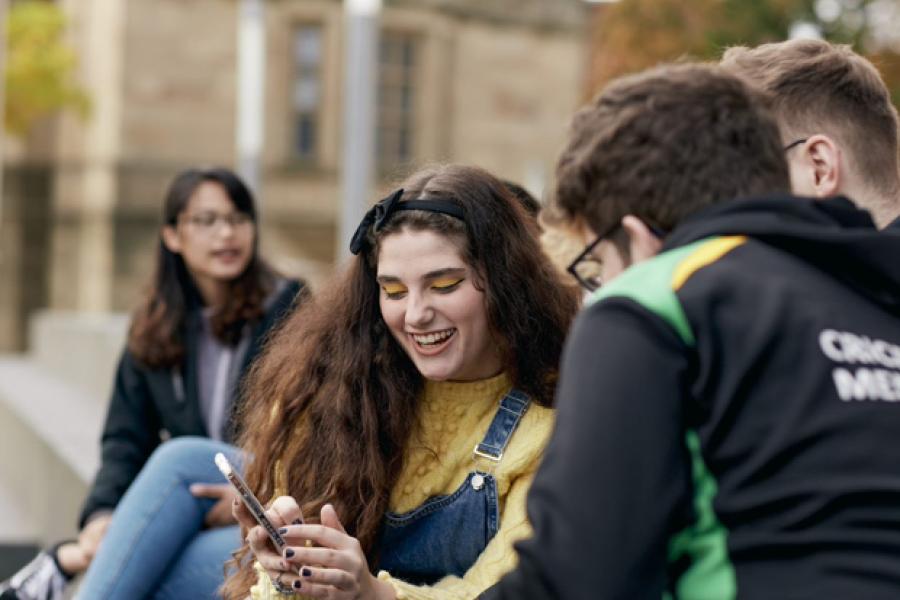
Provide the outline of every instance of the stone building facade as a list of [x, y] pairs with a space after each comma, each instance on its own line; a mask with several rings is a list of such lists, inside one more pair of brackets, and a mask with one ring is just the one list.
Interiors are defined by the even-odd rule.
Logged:
[[[90, 119], [65, 114], [6, 152], [2, 292], [0, 296], [0, 351], [22, 347], [27, 315], [36, 308], [85, 311], [124, 311], [133, 306], [151, 271], [162, 195], [169, 178], [189, 165], [235, 164], [236, 81], [238, 0], [57, 0], [70, 16], [69, 40], [80, 56], [79, 77], [93, 99]], [[377, 151], [379, 193], [416, 166], [432, 162], [451, 161], [480, 165], [539, 194], [549, 179], [571, 114], [582, 100], [588, 14], [582, 0], [385, 0], [381, 21]], [[264, 253], [283, 271], [317, 280], [329, 273], [335, 257], [340, 193], [344, 10], [340, 0], [267, 0], [265, 138], [260, 194], [263, 210], [262, 245]]]

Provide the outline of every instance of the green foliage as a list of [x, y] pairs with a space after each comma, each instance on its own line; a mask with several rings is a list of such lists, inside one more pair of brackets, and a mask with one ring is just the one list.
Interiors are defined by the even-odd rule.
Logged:
[[[725, 48], [735, 45], [754, 45], [787, 39], [792, 27], [798, 23], [806, 23], [816, 27], [830, 41], [850, 44], [858, 51], [870, 57], [880, 69], [896, 101], [900, 100], [900, 55], [897, 50], [874, 39], [873, 5], [894, 3], [900, 15], [900, 0], [774, 0], [623, 0], [598, 11], [594, 29], [595, 47], [590, 76], [592, 90], [596, 90], [612, 78], [660, 63], [686, 58], [704, 60], [717, 60]], [[823, 4], [829, 4], [830, 12], [821, 10]]]
[[89, 110], [89, 99], [83, 90], [72, 81], [72, 75], [77, 63], [75, 53], [63, 43], [63, 36], [66, 20], [60, 9], [51, 3], [37, 0], [24, 0], [10, 5], [7, 21], [7, 42], [5, 126], [11, 133], [24, 134], [39, 119], [60, 109], [73, 108], [85, 117]]

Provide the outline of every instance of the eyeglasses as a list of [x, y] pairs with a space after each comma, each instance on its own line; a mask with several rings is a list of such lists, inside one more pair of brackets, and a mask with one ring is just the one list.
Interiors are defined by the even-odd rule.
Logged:
[[570, 264], [566, 269], [578, 282], [583, 288], [589, 292], [595, 291], [602, 286], [601, 271], [602, 263], [593, 253], [594, 248], [602, 241], [614, 233], [620, 226], [620, 222], [617, 221], [587, 245], [584, 249]]
[[[599, 258], [593, 254], [593, 250], [598, 246], [600, 242], [609, 237], [617, 231], [621, 225], [621, 221], [616, 221], [585, 247], [583, 251], [574, 259], [566, 269], [587, 292], [594, 292], [602, 286], [603, 282], [600, 275], [602, 264]], [[665, 230], [645, 222], [644, 224], [657, 239], [662, 240], [668, 235]]]
[[809, 138], [803, 138], [794, 141], [790, 143], [784, 147], [784, 152], [786, 152], [799, 145], [803, 144], [807, 142]]
[[227, 224], [234, 229], [244, 229], [250, 226], [253, 222], [250, 215], [243, 212], [237, 211], [226, 214], [222, 214], [211, 211], [204, 211], [184, 216], [184, 221], [204, 233], [210, 233], [216, 230], [220, 223]]

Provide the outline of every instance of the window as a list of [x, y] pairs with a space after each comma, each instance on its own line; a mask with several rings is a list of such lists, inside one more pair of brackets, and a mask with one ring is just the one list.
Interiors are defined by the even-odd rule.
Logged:
[[322, 99], [322, 27], [315, 24], [305, 24], [295, 28], [293, 40], [293, 55], [294, 73], [292, 93], [292, 102], [293, 120], [291, 149], [294, 157], [305, 162], [316, 162], [320, 132], [319, 122]]
[[376, 140], [377, 162], [380, 168], [387, 169], [412, 161], [414, 157], [414, 141], [413, 136], [415, 111], [418, 40], [414, 34], [386, 31], [382, 33], [380, 45]]

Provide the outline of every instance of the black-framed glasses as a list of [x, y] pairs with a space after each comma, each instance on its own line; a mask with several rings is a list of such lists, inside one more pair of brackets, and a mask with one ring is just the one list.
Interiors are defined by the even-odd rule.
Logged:
[[592, 252], [600, 242], [614, 233], [620, 227], [621, 221], [615, 222], [586, 246], [583, 250], [569, 265], [566, 270], [578, 281], [579, 285], [589, 292], [595, 291], [602, 286], [601, 271], [602, 262]]
[[234, 229], [242, 229], [248, 226], [252, 223], [252, 217], [247, 213], [239, 211], [234, 211], [227, 214], [218, 213], [214, 211], [203, 211], [184, 215], [183, 220], [200, 231], [207, 234], [217, 229], [219, 223], [227, 224]]
[[786, 152], [799, 145], [803, 144], [807, 142], [809, 138], [801, 138], [803, 139], [798, 139], [788, 144], [784, 147], [784, 152]]
[[[589, 292], [594, 292], [602, 286], [603, 282], [600, 274], [602, 263], [600, 259], [593, 254], [593, 250], [598, 246], [600, 242], [614, 234], [621, 227], [621, 221], [616, 221], [587, 245], [584, 249], [569, 265], [566, 270], [574, 277], [583, 288]], [[645, 222], [646, 228], [661, 241], [667, 234], [665, 230]]]

